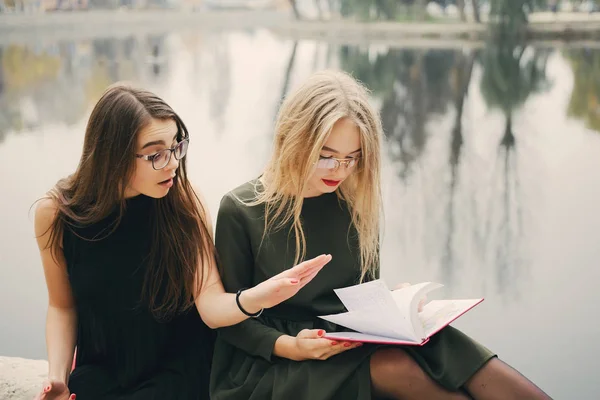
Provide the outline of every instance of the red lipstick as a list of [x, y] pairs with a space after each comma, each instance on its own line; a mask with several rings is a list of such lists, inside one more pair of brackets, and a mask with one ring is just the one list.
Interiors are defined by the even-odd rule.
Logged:
[[322, 179], [323, 183], [324, 183], [328, 186], [333, 187], [338, 185], [341, 181], [337, 180], [334, 180]]

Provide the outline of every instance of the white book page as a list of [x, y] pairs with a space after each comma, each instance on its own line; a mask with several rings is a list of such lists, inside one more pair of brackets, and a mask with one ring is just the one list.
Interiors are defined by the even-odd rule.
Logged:
[[418, 343], [409, 338], [401, 338], [403, 337], [392, 338], [384, 336], [373, 335], [354, 332], [333, 332], [331, 333], [326, 333], [325, 337], [329, 339], [337, 339], [341, 341], [371, 342], [374, 343], [395, 343], [399, 344], [408, 343]]
[[404, 324], [407, 324], [411, 326], [412, 336], [416, 338], [423, 339], [426, 337], [424, 329], [418, 315], [418, 305], [422, 298], [424, 298], [427, 293], [442, 286], [441, 284], [429, 282], [425, 282], [406, 287], [401, 289], [397, 289], [391, 292], [392, 297], [400, 311], [401, 314], [404, 319]]
[[394, 337], [406, 337], [417, 340], [412, 328], [409, 316], [402, 314], [392, 296], [391, 292], [382, 280], [376, 280], [366, 283], [334, 290], [336, 294], [350, 313], [338, 314], [332, 317], [338, 322], [325, 318], [331, 322], [365, 333]]
[[423, 311], [419, 315], [424, 330], [427, 337], [445, 326], [472, 307], [482, 301], [482, 299], [463, 299], [459, 300], [435, 300], [430, 302], [424, 306]]
[[379, 313], [375, 311], [354, 311], [344, 313], [320, 316], [320, 318], [359, 332], [362, 333], [394, 338], [399, 337], [406, 337], [406, 334], [400, 329], [392, 323], [390, 325], [390, 317], [382, 313]]
[[367, 309], [378, 309], [391, 311], [396, 309], [396, 305], [389, 289], [382, 280], [376, 280], [365, 283], [340, 289], [333, 289], [348, 311], [355, 311]]

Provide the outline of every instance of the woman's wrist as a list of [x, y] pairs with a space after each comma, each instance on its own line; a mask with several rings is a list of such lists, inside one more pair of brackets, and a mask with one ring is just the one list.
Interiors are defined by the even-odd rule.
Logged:
[[256, 296], [256, 292], [254, 288], [250, 288], [242, 291], [241, 292], [238, 297], [238, 305], [245, 311], [250, 314], [256, 314], [260, 312], [264, 308], [261, 303], [260, 299]]
[[65, 384], [67, 384], [68, 380], [68, 377], [70, 373], [69, 371], [64, 371], [66, 372], [62, 373], [58, 371], [50, 371], [48, 375], [48, 380], [54, 382], [61, 382]]
[[281, 335], [275, 342], [273, 353], [276, 356], [296, 361], [300, 360], [298, 349], [296, 343], [296, 338], [292, 336], [286, 335]]

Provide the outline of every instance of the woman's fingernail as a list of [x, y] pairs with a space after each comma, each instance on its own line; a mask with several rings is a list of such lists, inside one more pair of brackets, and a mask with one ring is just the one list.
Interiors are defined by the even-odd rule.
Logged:
[[358, 342], [356, 345], [356, 347], [359, 347], [363, 345], [362, 343]]
[[337, 345], [338, 343], [334, 341], [333, 342], [332, 340], [331, 345]]
[[51, 386], [50, 385], [46, 385], [48, 386], [44, 387], [44, 391], [47, 392], [49, 392], [51, 390]]
[[345, 344], [344, 342], [344, 347], [350, 347], [351, 343], [347, 342]]
[[319, 335], [317, 336], [323, 336], [325, 332], [324, 330], [319, 330], [317, 334]]

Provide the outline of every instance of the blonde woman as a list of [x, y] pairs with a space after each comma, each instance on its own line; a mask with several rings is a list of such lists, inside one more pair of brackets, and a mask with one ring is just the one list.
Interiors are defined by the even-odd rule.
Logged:
[[220, 329], [216, 344], [211, 375], [211, 398], [215, 400], [260, 399], [288, 400], [370, 399], [377, 396], [407, 399], [532, 399], [548, 398], [537, 387], [498, 359], [492, 352], [452, 327], [447, 328], [437, 334], [423, 347], [378, 346], [369, 344], [339, 343], [323, 338], [324, 332], [339, 329], [316, 316], [345, 311], [333, 290], [379, 277], [380, 188], [380, 159], [382, 131], [378, 116], [369, 104], [367, 90], [346, 73], [326, 71], [315, 74], [283, 103], [277, 120], [273, 154], [260, 178], [244, 184], [223, 197], [217, 219], [216, 243], [224, 286], [230, 292], [255, 285], [306, 258], [323, 253], [333, 255], [330, 264], [294, 297], [240, 324]]

